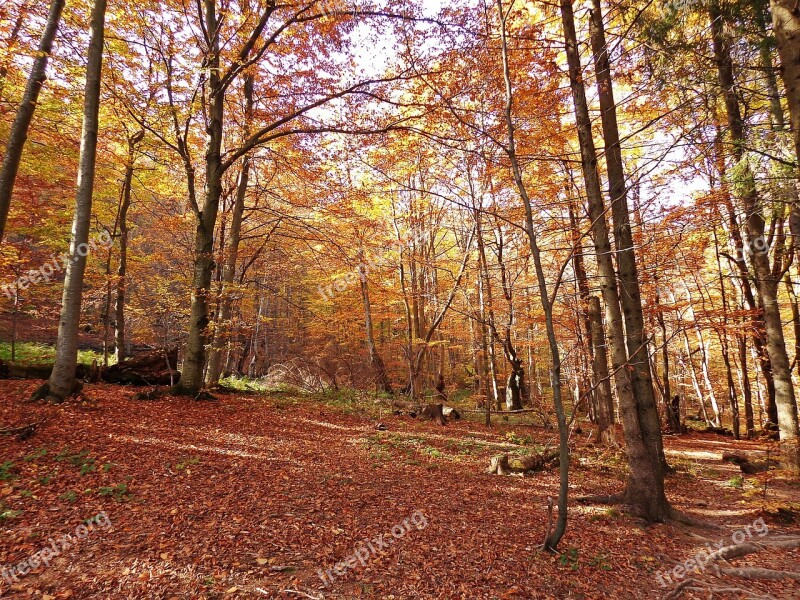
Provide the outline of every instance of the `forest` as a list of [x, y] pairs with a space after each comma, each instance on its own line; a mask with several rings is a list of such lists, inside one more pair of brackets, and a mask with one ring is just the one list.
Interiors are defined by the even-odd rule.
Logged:
[[0, 598], [667, 598], [797, 598], [800, 579], [800, 2], [785, 0], [0, 0]]

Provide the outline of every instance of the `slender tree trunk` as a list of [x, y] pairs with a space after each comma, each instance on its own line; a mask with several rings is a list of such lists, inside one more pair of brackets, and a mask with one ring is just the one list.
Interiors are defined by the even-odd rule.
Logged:
[[795, 284], [792, 280], [791, 276], [788, 272], [785, 276], [784, 281], [788, 293], [792, 315], [792, 324], [795, 341], [795, 345], [794, 349], [795, 355], [793, 362], [797, 370], [797, 375], [800, 379], [800, 308], [797, 295], [795, 291]]
[[117, 273], [115, 307], [115, 349], [117, 362], [123, 361], [127, 357], [126, 346], [126, 336], [125, 313], [127, 278], [127, 259], [128, 253], [129, 231], [127, 220], [128, 213], [131, 205], [133, 176], [136, 147], [144, 137], [144, 132], [142, 129], [128, 139], [128, 159], [123, 183], [121, 204], [118, 218], [120, 251], [119, 261]]
[[716, 423], [709, 418], [706, 406], [705, 395], [697, 377], [697, 373], [693, 357], [693, 353], [687, 331], [684, 327], [682, 331], [684, 340], [684, 345], [688, 366], [693, 387], [701, 408], [701, 413], [707, 426], [716, 425]]
[[[381, 391], [390, 394], [393, 392], [392, 386], [387, 374], [385, 364], [377, 348], [374, 336], [374, 331], [370, 298], [367, 278], [365, 273], [360, 273], [360, 285], [365, 317], [365, 327], [366, 341], [373, 373], [377, 388]], [[362, 265], [363, 263], [363, 253], [362, 255]]]
[[66, 0], [51, 0], [48, 18], [40, 41], [37, 56], [32, 67], [24, 94], [14, 120], [0, 171], [0, 243], [3, 239], [14, 187], [26, 140], [41, 89], [46, 79], [46, 70]]
[[6, 48], [7, 56], [0, 61], [0, 103], [2, 102], [9, 65], [15, 53], [14, 51], [24, 22], [25, 12], [29, 7], [29, 1], [27, 0], [19, 8], [18, 16], [8, 38]]
[[[597, 388], [602, 380], [602, 376], [594, 370], [597, 364], [594, 360], [594, 349], [597, 341], [593, 339], [595, 328], [590, 315], [590, 302], [591, 292], [584, 262], [583, 246], [574, 204], [571, 200], [568, 209], [572, 249], [572, 260], [580, 306], [580, 318], [577, 324], [577, 335], [581, 358], [581, 367], [585, 373], [577, 373], [578, 400], [587, 396], [590, 420], [597, 425], [600, 425], [598, 418], [602, 409], [599, 405], [600, 395]], [[593, 370], [590, 378], [588, 372], [589, 368]], [[602, 333], [602, 318], [599, 325]], [[608, 373], [607, 364], [604, 372]], [[605, 343], [603, 334], [602, 343]], [[582, 381], [587, 382], [582, 385]]]
[[656, 303], [659, 309], [657, 312], [656, 318], [661, 332], [662, 340], [661, 355], [662, 353], [662, 367], [663, 371], [662, 380], [665, 410], [669, 427], [672, 431], [680, 433], [682, 429], [681, 424], [681, 417], [680, 413], [673, 410], [672, 401], [672, 395], [670, 375], [669, 338], [666, 323], [660, 301], [660, 294], [657, 289], [656, 296]]
[[508, 144], [505, 150], [510, 162], [514, 181], [525, 209], [525, 225], [535, 266], [541, 303], [545, 316], [548, 343], [553, 364], [551, 380], [554, 408], [556, 413], [559, 433], [559, 466], [560, 478], [558, 502], [558, 514], [555, 527], [552, 531], [548, 531], [543, 546], [545, 550], [555, 551], [566, 530], [567, 524], [569, 481], [569, 460], [568, 431], [562, 397], [561, 374], [562, 368], [561, 355], [555, 330], [553, 314], [553, 304], [550, 298], [540, 249], [536, 233], [534, 229], [532, 204], [525, 185], [516, 152], [515, 128], [513, 117], [514, 95], [508, 56], [508, 46], [506, 32], [506, 14], [501, 0], [497, 0], [497, 5], [500, 29], [503, 72], [505, 88], [505, 117]]
[[[607, 313], [608, 337], [628, 455], [629, 473], [623, 501], [644, 518], [651, 521], [665, 521], [671, 513], [664, 489], [660, 425], [652, 393], [652, 383], [649, 378], [645, 379], [645, 369], [649, 375], [649, 361], [643, 341], [643, 325], [635, 327], [636, 315], [625, 314], [634, 324], [628, 333], [629, 346], [626, 350], [620, 299], [611, 254], [610, 240], [601, 188], [596, 150], [594, 143], [575, 26], [572, 0], [561, 0], [560, 5], [564, 31], [571, 86], [582, 157], [582, 162], [600, 282]], [[624, 283], [639, 302], [638, 289], [635, 267], [625, 251], [625, 262]], [[617, 240], [620, 249], [633, 251], [629, 223], [625, 223], [628, 237]], [[627, 351], [636, 351], [633, 364], [628, 364]], [[626, 235], [626, 229], [621, 222], [617, 234]], [[623, 203], [627, 213], [627, 202], [615, 202], [617, 212]], [[621, 195], [615, 191], [611, 198], [619, 199]], [[645, 392], [648, 382], [650, 386], [649, 398]], [[607, 148], [612, 148], [615, 144], [607, 142]], [[654, 419], [657, 431], [653, 430]]]
[[603, 327], [600, 300], [596, 295], [589, 298], [588, 308], [589, 318], [592, 328], [591, 339], [594, 346], [592, 355], [595, 393], [597, 400], [597, 411], [598, 440], [609, 445], [616, 445], [616, 438], [614, 428], [614, 414], [605, 338]]
[[[762, 203], [757, 190], [754, 176], [750, 169], [745, 152], [745, 128], [736, 93], [730, 46], [724, 34], [724, 22], [717, 0], [713, 0], [709, 9], [714, 50], [720, 84], [724, 95], [729, 127], [734, 147], [733, 156], [743, 166], [740, 184], [742, 204], [746, 214], [746, 228], [756, 279], [757, 290], [762, 304], [767, 337], [767, 349], [772, 367], [775, 386], [775, 396], [783, 457], [787, 468], [795, 472], [800, 471], [800, 431], [798, 427], [797, 405], [783, 329], [783, 325], [778, 298], [779, 279], [774, 275], [770, 263], [765, 234], [765, 223]], [[800, 70], [797, 78], [789, 77], [794, 67], [800, 68], [800, 64], [786, 65], [778, 27], [782, 27], [787, 33], [785, 20], [777, 22], [776, 29], [782, 58], [784, 78], [789, 96], [797, 92], [797, 83], [800, 79]], [[780, 20], [790, 2], [780, 2], [773, 0], [773, 10], [778, 9]], [[798, 153], [800, 157], [800, 139], [796, 138]], [[798, 123], [792, 117], [793, 127]]]
[[493, 294], [489, 274], [482, 228], [481, 210], [476, 207], [473, 211], [475, 217], [477, 242], [479, 258], [479, 274], [482, 292], [481, 298], [482, 308], [485, 317], [488, 336], [486, 347], [488, 353], [487, 360], [491, 386], [492, 404], [496, 410], [500, 410], [500, 398], [498, 386], [497, 361], [495, 348], [496, 328], [493, 304]]
[[740, 383], [743, 393], [745, 408], [745, 416], [746, 434], [748, 439], [752, 439], [755, 435], [755, 429], [754, 416], [752, 402], [752, 392], [750, 382], [747, 357], [747, 337], [744, 333], [737, 335], [737, 341], [741, 374], [740, 379]]
[[722, 330], [719, 335], [723, 359], [726, 369], [728, 399], [731, 411], [732, 424], [734, 439], [738, 440], [741, 438], [740, 429], [740, 419], [738, 398], [736, 392], [730, 356], [730, 350], [728, 332], [728, 324], [729, 304], [727, 298], [727, 293], [720, 255], [719, 242], [717, 237], [716, 230], [714, 230], [714, 245], [719, 285], [723, 311], [722, 316]]
[[77, 347], [83, 285], [89, 247], [88, 243], [94, 184], [99, 122], [100, 91], [102, 72], [106, 0], [95, 0], [91, 15], [89, 48], [87, 61], [82, 131], [76, 199], [68, 266], [66, 270], [54, 368], [48, 382], [33, 395], [58, 403], [62, 402], [73, 392], [76, 382]]

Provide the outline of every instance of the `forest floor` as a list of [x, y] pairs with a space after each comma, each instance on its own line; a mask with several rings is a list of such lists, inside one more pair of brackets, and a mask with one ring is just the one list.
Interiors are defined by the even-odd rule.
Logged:
[[[490, 429], [467, 419], [442, 427], [432, 422], [353, 408], [290, 395], [222, 395], [217, 403], [166, 397], [157, 401], [135, 401], [132, 389], [92, 384], [85, 389], [91, 402], [52, 406], [22, 404], [38, 381], [0, 382], [0, 426], [47, 420], [26, 442], [0, 435], [0, 569], [11, 568], [47, 547], [47, 562], [26, 575], [0, 571], [0, 598], [382, 598], [661, 598], [683, 579], [659, 580], [658, 572], [669, 572], [711, 545], [739, 543], [746, 534], [755, 542], [800, 533], [800, 486], [771, 473], [743, 477], [738, 467], [720, 460], [723, 450], [765, 450], [762, 444], [697, 433], [665, 438], [669, 460], [678, 470], [667, 482], [669, 498], [677, 508], [725, 528], [716, 530], [670, 524], [648, 525], [613, 508], [571, 503], [567, 533], [557, 555], [540, 551], [547, 520], [547, 498], [557, 496], [558, 476], [554, 470], [525, 477], [486, 475], [489, 458], [500, 451], [527, 452], [555, 442], [556, 433], [542, 427], [502, 421]], [[586, 433], [575, 436], [570, 495], [607, 494], [621, 489], [625, 471], [624, 454], [585, 443]], [[798, 598], [799, 582], [746, 580], [705, 570], [683, 592], [682, 598]], [[733, 561], [733, 565], [800, 571], [800, 551], [769, 550]], [[79, 526], [102, 512], [89, 529]], [[338, 564], [359, 552], [347, 568]]]

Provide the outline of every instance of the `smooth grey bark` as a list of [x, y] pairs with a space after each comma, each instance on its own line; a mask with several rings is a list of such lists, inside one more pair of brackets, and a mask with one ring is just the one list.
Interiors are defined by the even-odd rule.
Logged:
[[203, 7], [203, 18], [210, 44], [206, 60], [208, 79], [205, 166], [206, 181], [202, 207], [196, 214], [196, 225], [193, 254], [194, 259], [189, 330], [181, 379], [175, 392], [194, 396], [202, 389], [207, 347], [210, 341], [208, 307], [213, 272], [216, 267], [213, 257], [214, 247], [214, 235], [222, 191], [222, 179], [224, 172], [221, 154], [223, 131], [225, 89], [220, 78], [220, 24], [215, 0], [205, 0]]
[[[206, 386], [211, 387], [218, 385], [222, 372], [222, 357], [226, 339], [230, 335], [222, 330], [229, 328], [233, 305], [231, 290], [235, 278], [244, 212], [250, 174], [251, 162], [250, 155], [244, 155], [234, 203], [232, 211], [230, 232], [226, 243], [221, 276], [219, 312], [215, 323], [212, 346], [209, 353], [206, 374]], [[244, 78], [245, 114], [245, 127], [244, 136], [249, 138], [254, 108], [254, 79], [251, 73]]]
[[105, 15], [107, 0], [95, 0], [91, 14], [90, 29], [90, 38], [87, 61], [82, 133], [75, 209], [73, 221], [69, 258], [65, 277], [54, 367], [48, 382], [33, 395], [58, 403], [62, 402], [73, 393], [76, 382], [77, 348], [83, 284], [89, 246], [88, 242], [95, 174], [99, 121], [100, 91], [102, 74]]
[[3, 239], [11, 203], [14, 186], [31, 122], [34, 114], [40, 92], [46, 79], [46, 70], [66, 0], [52, 0], [46, 24], [40, 40], [37, 56], [32, 67], [23, 97], [13, 122], [0, 173], [0, 243]]

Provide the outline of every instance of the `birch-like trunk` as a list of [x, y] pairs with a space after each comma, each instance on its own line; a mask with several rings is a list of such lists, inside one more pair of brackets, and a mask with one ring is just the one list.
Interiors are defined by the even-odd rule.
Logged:
[[89, 48], [87, 60], [83, 120], [75, 209], [73, 221], [69, 257], [65, 278], [54, 368], [48, 381], [35, 395], [60, 404], [74, 391], [76, 381], [77, 349], [83, 285], [89, 247], [89, 234], [92, 206], [99, 124], [100, 91], [102, 72], [106, 0], [95, 0], [91, 15]]

